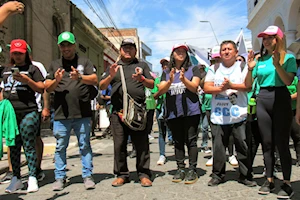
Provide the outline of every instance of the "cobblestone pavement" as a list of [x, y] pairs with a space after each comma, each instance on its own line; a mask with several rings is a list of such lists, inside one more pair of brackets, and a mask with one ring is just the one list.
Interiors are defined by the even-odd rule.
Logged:
[[[153, 172], [153, 186], [149, 188], [144, 188], [140, 186], [135, 170], [135, 159], [128, 158], [128, 165], [131, 172], [131, 181], [123, 186], [115, 188], [110, 185], [114, 178], [113, 169], [113, 143], [112, 139], [93, 139], [92, 145], [94, 156], [94, 177], [97, 189], [86, 191], [82, 182], [81, 173], [81, 163], [77, 147], [68, 148], [68, 163], [67, 167], [68, 183], [66, 188], [60, 192], [56, 192], [52, 191], [52, 184], [54, 180], [52, 155], [45, 155], [42, 166], [46, 175], [46, 179], [39, 183], [40, 190], [36, 193], [26, 194], [26, 183], [24, 189], [14, 194], [5, 194], [4, 191], [8, 184], [0, 184], [0, 199], [10, 200], [19, 199], [38, 200], [45, 199], [49, 200], [60, 199], [80, 200], [85, 199], [108, 199], [131, 200], [151, 199], [152, 200], [169, 200], [178, 199], [183, 200], [187, 199], [220, 200], [253, 200], [276, 199], [276, 194], [280, 188], [281, 181], [276, 179], [276, 189], [274, 193], [264, 196], [257, 194], [259, 187], [249, 188], [237, 182], [238, 174], [237, 170], [228, 163], [226, 167], [226, 182], [216, 187], [208, 187], [207, 184], [210, 179], [211, 167], [206, 167], [205, 163], [211, 155], [199, 151], [198, 160], [198, 168], [199, 180], [195, 184], [189, 185], [182, 183], [172, 183], [171, 181], [176, 169], [176, 165], [173, 146], [166, 146], [166, 154], [168, 161], [164, 166], [156, 166], [159, 155], [157, 133], [154, 133], [155, 139], [151, 141], [150, 150], [151, 148], [151, 168]], [[265, 179], [262, 175], [263, 167], [262, 153], [259, 149], [254, 166], [255, 179], [259, 185], [262, 185]], [[291, 199], [300, 200], [300, 168], [296, 168], [293, 164], [291, 181], [296, 195]], [[24, 182], [27, 182], [27, 166], [23, 166], [21, 171], [24, 176]], [[278, 172], [278, 178], [282, 179], [282, 174]], [[291, 149], [293, 158], [295, 158], [294, 150]], [[133, 148], [129, 144], [128, 148], [129, 152]], [[201, 142], [199, 139], [198, 143], [200, 147]]]

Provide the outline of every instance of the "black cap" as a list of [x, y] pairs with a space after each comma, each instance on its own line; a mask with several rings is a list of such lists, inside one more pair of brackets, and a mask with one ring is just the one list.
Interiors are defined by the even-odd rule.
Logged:
[[129, 38], [127, 38], [123, 40], [121, 44], [121, 47], [127, 45], [131, 45], [135, 47], [136, 47], [136, 45], [133, 39]]

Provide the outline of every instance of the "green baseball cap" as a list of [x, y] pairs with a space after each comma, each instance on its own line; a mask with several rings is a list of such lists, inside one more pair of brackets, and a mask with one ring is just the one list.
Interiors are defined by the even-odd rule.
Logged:
[[69, 32], [65, 31], [67, 32], [62, 32], [58, 37], [58, 43], [56, 44], [59, 44], [65, 41], [71, 43], [71, 44], [75, 44], [76, 40], [75, 42], [75, 37], [73, 33]]

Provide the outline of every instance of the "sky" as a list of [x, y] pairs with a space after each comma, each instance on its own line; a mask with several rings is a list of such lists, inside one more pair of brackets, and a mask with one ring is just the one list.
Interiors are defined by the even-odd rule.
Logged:
[[[90, 20], [97, 28], [106, 27], [113, 27], [113, 22], [118, 29], [129, 28], [137, 28], [139, 37], [148, 47], [152, 49], [152, 55], [146, 58], [152, 65], [153, 71], [161, 73], [159, 61], [163, 58], [170, 55], [173, 44], [183, 43], [190, 44], [202, 48], [211, 48], [224, 40], [235, 40], [242, 29], [246, 40], [251, 40], [251, 31], [246, 27], [248, 23], [247, 12], [247, 0], [154, 0], [71, 0]], [[103, 6], [100, 5], [102, 1], [111, 17], [112, 21], [104, 14]], [[88, 2], [93, 7], [97, 14], [92, 11], [88, 5]], [[199, 22], [201, 21], [210, 21], [208, 22]], [[215, 32], [216, 38], [213, 32]]]

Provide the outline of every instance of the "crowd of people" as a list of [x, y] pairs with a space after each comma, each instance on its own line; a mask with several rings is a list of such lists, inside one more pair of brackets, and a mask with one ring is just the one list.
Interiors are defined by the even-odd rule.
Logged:
[[[37, 183], [45, 177], [41, 167], [43, 144], [40, 135], [40, 124], [49, 118], [53, 109], [53, 135], [56, 139], [55, 164], [53, 190], [59, 191], [64, 189], [66, 181], [67, 150], [72, 129], [77, 137], [82, 165], [82, 176], [84, 185], [87, 190], [96, 188], [93, 176], [93, 155], [90, 139], [95, 133], [97, 114], [97, 98], [101, 98], [111, 123], [104, 133], [112, 135], [114, 147], [114, 167], [113, 171], [116, 176], [112, 183], [112, 187], [119, 187], [130, 181], [127, 163], [127, 144], [130, 139], [134, 148], [136, 160], [136, 170], [142, 187], [152, 187], [149, 141], [155, 116], [159, 130], [159, 154], [157, 165], [164, 165], [167, 161], [165, 150], [167, 134], [169, 144], [174, 146], [177, 169], [171, 182], [177, 183], [194, 184], [198, 181], [197, 167], [199, 150], [197, 144], [200, 132], [202, 133], [201, 151], [213, 154], [205, 165], [212, 166], [212, 174], [207, 186], [217, 186], [223, 182], [226, 172], [227, 148], [229, 153], [229, 162], [238, 167], [239, 177], [237, 181], [251, 188], [257, 185], [253, 178], [252, 167], [259, 144], [262, 146], [266, 180], [257, 193], [265, 195], [275, 190], [274, 174], [275, 166], [278, 158], [282, 169], [283, 177], [281, 189], [278, 193], [278, 198], [291, 198], [294, 193], [290, 183], [292, 164], [292, 159], [289, 145], [291, 136], [296, 153], [296, 165], [300, 167], [300, 98], [297, 94], [298, 79], [300, 79], [299, 63], [292, 54], [286, 53], [283, 40], [284, 35], [278, 26], [270, 26], [257, 36], [263, 40], [260, 52], [250, 51], [247, 56], [239, 54], [236, 44], [230, 40], [226, 40], [212, 50], [210, 68], [200, 64], [196, 66], [192, 65], [187, 44], [174, 44], [169, 57], [160, 60], [162, 74], [157, 78], [146, 63], [136, 58], [137, 47], [133, 39], [129, 38], [123, 40], [120, 46], [120, 53], [117, 61], [106, 69], [102, 77], [98, 79], [95, 66], [90, 60], [77, 54], [75, 36], [70, 32], [63, 32], [58, 37], [58, 44], [62, 57], [53, 61], [47, 69], [40, 63], [32, 60], [30, 47], [25, 40], [19, 39], [12, 40], [9, 46], [10, 52], [10, 64], [1, 71], [0, 100], [2, 125], [9, 149], [9, 171], [1, 182], [10, 182], [5, 192], [12, 193], [24, 187], [21, 177], [20, 166], [20, 152], [23, 145], [28, 164], [29, 174], [27, 192], [36, 192], [39, 188]], [[23, 12], [25, 6], [17, 2], [9, 2], [0, 8], [0, 23], [11, 14]], [[211, 131], [212, 148], [207, 147]], [[188, 156], [188, 168], [185, 161], [186, 148]], [[122, 81], [123, 77], [126, 81], [126, 92]], [[54, 96], [51, 104], [50, 92]], [[130, 100], [125, 102], [127, 94]], [[11, 124], [17, 124], [17, 128]]]

